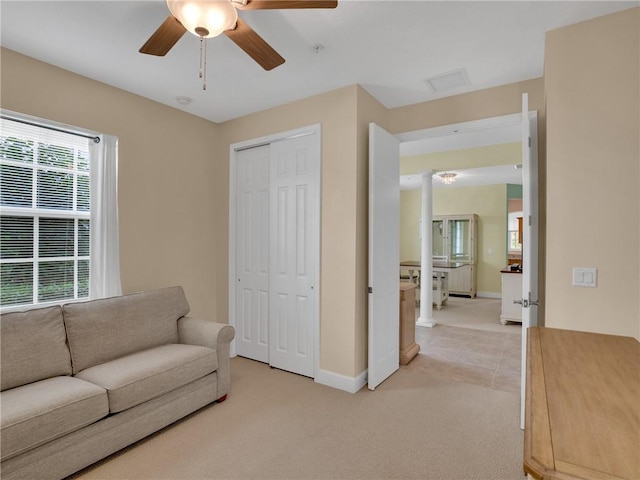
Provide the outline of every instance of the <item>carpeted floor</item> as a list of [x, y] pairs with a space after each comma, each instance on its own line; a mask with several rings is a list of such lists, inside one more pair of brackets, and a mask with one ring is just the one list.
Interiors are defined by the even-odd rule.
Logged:
[[519, 394], [472, 383], [459, 378], [444, 378], [426, 365], [429, 355], [423, 354], [407, 367], [403, 367], [373, 392], [364, 389], [353, 395], [317, 384], [310, 379], [270, 368], [264, 364], [241, 358], [232, 359], [231, 391], [226, 402], [209, 406], [154, 435], [75, 475], [74, 479], [459, 479], [522, 480], [523, 433], [519, 428]]

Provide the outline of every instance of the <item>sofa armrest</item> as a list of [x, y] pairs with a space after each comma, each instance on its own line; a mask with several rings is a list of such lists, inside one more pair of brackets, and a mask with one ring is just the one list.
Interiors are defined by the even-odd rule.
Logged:
[[232, 326], [211, 321], [186, 316], [178, 319], [178, 328], [179, 342], [184, 344], [205, 346], [216, 350], [217, 354], [218, 365], [217, 376], [217, 395], [216, 399], [222, 401], [229, 391], [230, 379], [230, 343], [233, 339], [235, 335], [235, 331]]

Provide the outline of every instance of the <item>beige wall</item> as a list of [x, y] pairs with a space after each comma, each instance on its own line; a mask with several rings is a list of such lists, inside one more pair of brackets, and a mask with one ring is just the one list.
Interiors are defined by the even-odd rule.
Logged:
[[[2, 107], [118, 136], [120, 141], [119, 199], [121, 219], [121, 263], [124, 292], [177, 284], [184, 285], [195, 315], [228, 322], [228, 206], [229, 144], [317, 123], [322, 125], [322, 188], [320, 369], [352, 377], [359, 375], [366, 368], [367, 204], [367, 125], [371, 120], [394, 132], [518, 112], [520, 91], [529, 90], [537, 99], [538, 80], [464, 96], [388, 111], [359, 86], [351, 86], [244, 117], [218, 125], [7, 50], [2, 50]], [[468, 103], [471, 115], [451, 115], [448, 106]]]
[[[506, 231], [507, 225], [507, 186], [503, 185], [476, 186], [445, 188], [433, 188], [433, 215], [453, 215], [474, 213], [478, 215], [477, 234], [477, 291], [480, 295], [485, 294], [501, 295], [501, 281], [500, 270], [506, 265], [507, 259]], [[419, 231], [421, 210], [421, 190], [401, 191], [401, 259], [420, 259]]]
[[10, 51], [2, 49], [2, 107], [7, 109], [119, 136], [119, 197], [122, 282], [125, 293], [179, 283], [184, 286], [194, 314], [228, 322], [228, 296], [229, 146], [233, 143], [319, 123], [322, 129], [321, 335], [320, 369], [355, 377], [366, 368], [366, 274], [366, 215], [366, 147], [364, 123], [373, 120], [383, 124], [386, 110], [358, 86], [348, 87], [218, 125]]
[[[356, 268], [358, 251], [358, 216], [357, 211], [359, 166], [356, 160], [358, 151], [357, 118], [358, 86], [351, 86], [226, 122], [220, 125], [220, 143], [217, 155], [224, 162], [223, 172], [224, 178], [228, 179], [229, 145], [235, 143], [319, 123], [322, 127], [321, 274], [320, 299], [320, 369], [352, 377], [360, 373], [357, 366], [361, 363], [355, 359], [358, 316], [360, 294], [357, 290]], [[228, 208], [228, 201], [221, 208]], [[227, 224], [220, 227], [227, 229]]]
[[428, 170], [440, 171], [450, 169], [466, 169], [504, 165], [513, 165], [522, 163], [522, 145], [520, 141], [486, 146], [452, 150], [448, 151], [412, 156], [402, 157], [400, 171], [402, 175], [414, 174]]
[[322, 125], [322, 167], [321, 300], [320, 369], [353, 377], [366, 370], [366, 359], [367, 157], [366, 126], [370, 120], [385, 125], [386, 109], [360, 87], [352, 86], [245, 117], [219, 125], [7, 50], [2, 49], [2, 107], [7, 109], [119, 136], [119, 197], [122, 282], [125, 293], [179, 283], [184, 286], [194, 314], [228, 322], [228, 296], [229, 146], [234, 143], [318, 123]]
[[218, 142], [215, 124], [157, 103], [18, 54], [9, 50], [1, 49], [1, 106], [7, 109], [119, 136], [119, 199], [121, 270], [124, 293], [171, 285], [183, 285], [191, 305], [193, 315], [210, 317], [226, 323], [226, 230], [218, 227], [227, 220], [225, 211], [214, 206], [226, 204], [227, 178], [221, 174], [220, 161], [213, 153]]
[[542, 131], [540, 121], [544, 119], [544, 83], [542, 78], [530, 80], [444, 98], [427, 102], [396, 108], [389, 110], [389, 131], [394, 134], [481, 119], [511, 114], [521, 112], [521, 96], [524, 92], [529, 94], [529, 110], [539, 110], [539, 131]]
[[381, 105], [378, 101], [362, 88], [358, 86], [358, 103], [357, 107], [358, 117], [357, 123], [358, 149], [357, 157], [358, 165], [357, 200], [357, 247], [356, 270], [356, 290], [357, 294], [356, 305], [356, 348], [355, 355], [356, 367], [355, 372], [359, 373], [366, 370], [368, 362], [367, 356], [368, 340], [368, 211], [369, 184], [368, 179], [369, 147], [369, 123], [373, 122], [383, 128], [387, 129], [387, 109]]
[[[640, 237], [640, 187], [639, 110], [640, 8], [635, 8], [547, 33], [545, 52], [545, 85], [547, 100], [548, 231], [547, 239], [547, 326], [640, 337]], [[598, 288], [578, 288], [571, 285], [572, 268], [577, 266], [598, 267]]]
[[368, 124], [373, 121], [385, 127], [387, 110], [359, 86], [351, 86], [229, 121], [221, 124], [221, 142], [219, 155], [228, 154], [230, 144], [318, 123], [322, 126], [321, 271], [320, 369], [350, 377], [360, 375], [367, 367], [367, 308], [368, 224], [367, 219], [368, 197]]
[[[546, 308], [553, 314], [552, 324], [599, 329], [607, 318], [607, 330], [640, 336], [638, 305], [639, 284], [638, 193], [638, 9], [549, 33], [547, 41], [546, 82], [541, 78], [404, 107], [386, 110], [358, 86], [347, 87], [221, 124], [215, 124], [3, 49], [2, 54], [2, 107], [119, 136], [120, 144], [121, 263], [125, 292], [172, 284], [184, 284], [194, 314], [228, 321], [228, 202], [229, 144], [317, 123], [322, 124], [321, 345], [321, 369], [349, 376], [359, 375], [366, 364], [366, 275], [366, 126], [371, 120], [396, 133], [520, 112], [521, 93], [529, 92], [530, 109], [538, 111], [542, 243], [553, 255], [546, 264], [554, 276], [547, 291], [552, 297]], [[597, 261], [601, 286], [590, 293], [565, 286], [568, 267]], [[551, 152], [553, 163], [548, 241], [544, 242], [546, 201], [546, 123], [545, 86], [553, 115]], [[629, 235], [614, 242], [615, 252], [629, 252], [625, 257], [610, 255], [611, 235], [618, 225], [628, 225]], [[584, 183], [558, 184], [568, 170], [580, 169]], [[613, 185], [606, 179], [613, 166], [626, 173]], [[593, 215], [607, 222], [606, 229], [594, 229]], [[609, 88], [612, 70], [618, 73], [615, 86]], [[545, 264], [544, 248], [539, 255]]]

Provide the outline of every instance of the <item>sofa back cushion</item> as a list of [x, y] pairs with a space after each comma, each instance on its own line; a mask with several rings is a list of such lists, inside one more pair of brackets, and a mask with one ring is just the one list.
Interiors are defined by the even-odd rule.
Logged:
[[182, 287], [172, 287], [122, 296], [79, 303], [63, 305], [64, 318], [71, 355], [74, 374], [85, 369], [132, 353], [161, 345], [178, 342], [177, 320], [189, 312], [189, 306]]
[[62, 310], [58, 305], [46, 308], [3, 314], [0, 319], [1, 358], [0, 368], [1, 390], [5, 390], [51, 377], [70, 375], [72, 370], [70, 355], [66, 343], [66, 338]]

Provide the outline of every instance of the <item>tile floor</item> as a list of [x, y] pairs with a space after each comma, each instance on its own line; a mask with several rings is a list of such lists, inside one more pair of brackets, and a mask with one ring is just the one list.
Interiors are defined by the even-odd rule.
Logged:
[[442, 325], [431, 328], [416, 326], [416, 342], [420, 347], [420, 352], [408, 365], [403, 367], [423, 374], [456, 381], [481, 385], [498, 390], [516, 393], [520, 393], [521, 369], [521, 338], [519, 334], [494, 332]]

